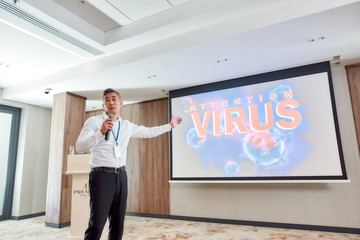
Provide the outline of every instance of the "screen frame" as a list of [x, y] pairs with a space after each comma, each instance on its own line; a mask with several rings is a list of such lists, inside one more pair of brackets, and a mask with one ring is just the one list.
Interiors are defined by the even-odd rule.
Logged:
[[245, 86], [274, 81], [284, 79], [320, 73], [327, 73], [333, 117], [339, 156], [342, 175], [318, 176], [267, 176], [245, 177], [173, 177], [173, 155], [172, 132], [170, 132], [170, 182], [251, 182], [269, 182], [273, 181], [278, 182], [311, 182], [315, 181], [322, 182], [331, 182], [333, 181], [348, 182], [343, 152], [336, 107], [332, 76], [331, 74], [330, 61], [317, 63], [280, 70], [232, 79], [206, 84], [184, 88], [169, 91], [169, 108], [170, 116], [173, 116], [171, 100], [174, 98], [208, 92]]

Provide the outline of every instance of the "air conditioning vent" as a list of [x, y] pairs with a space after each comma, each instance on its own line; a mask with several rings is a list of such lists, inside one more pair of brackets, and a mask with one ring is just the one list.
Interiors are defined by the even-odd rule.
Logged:
[[70, 43], [71, 44], [76, 46], [93, 55], [97, 56], [103, 54], [104, 54], [104, 52], [81, 41], [52, 26], [32, 15], [3, 0], [0, 0], [0, 8], [1, 8], [10, 13], [46, 31]]

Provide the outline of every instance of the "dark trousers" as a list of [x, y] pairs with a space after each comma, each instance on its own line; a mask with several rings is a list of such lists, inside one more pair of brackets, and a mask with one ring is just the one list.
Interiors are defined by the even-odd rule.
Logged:
[[90, 203], [90, 215], [88, 227], [85, 233], [85, 240], [96, 240], [100, 239], [107, 218], [109, 218], [109, 229], [108, 240], [121, 240], [123, 233], [127, 199], [127, 176], [126, 171], [120, 172], [116, 174], [107, 172], [97, 172], [91, 171], [89, 175]]

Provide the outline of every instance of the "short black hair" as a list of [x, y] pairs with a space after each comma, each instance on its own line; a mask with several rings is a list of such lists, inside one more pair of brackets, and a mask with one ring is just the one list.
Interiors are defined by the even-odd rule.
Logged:
[[121, 99], [119, 92], [114, 89], [110, 88], [108, 88], [104, 90], [103, 93], [103, 99], [105, 95], [109, 93], [114, 92], [118, 95], [119, 99]]

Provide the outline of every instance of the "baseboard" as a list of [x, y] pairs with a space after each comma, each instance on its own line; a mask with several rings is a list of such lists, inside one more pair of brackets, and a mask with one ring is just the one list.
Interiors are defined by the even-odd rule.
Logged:
[[71, 224], [70, 220], [69, 222], [67, 222], [59, 224], [45, 222], [46, 227], [57, 228], [61, 228], [66, 227], [71, 225]]
[[45, 214], [45, 212], [42, 212], [38, 213], [32, 214], [20, 216], [10, 216], [10, 218], [8, 219], [15, 220], [22, 220], [30, 218], [32, 218], [40, 216], [44, 216]]
[[156, 218], [167, 219], [180, 220], [191, 221], [204, 222], [217, 223], [238, 225], [253, 226], [261, 227], [282, 228], [287, 229], [306, 230], [328, 232], [342, 233], [355, 234], [360, 234], [360, 228], [335, 227], [333, 226], [312, 225], [298, 224], [278, 223], [272, 222], [266, 222], [252, 221], [238, 220], [220, 219], [212, 218], [190, 217], [186, 216], [168, 215], [159, 215], [153, 214], [135, 213], [127, 212], [126, 215], [131, 216], [147, 217]]
[[[10, 218], [8, 219], [15, 220], [22, 220], [30, 218], [32, 218], [40, 216], [44, 216], [45, 214], [45, 212], [42, 212], [38, 213], [32, 214], [21, 216], [10, 216]], [[45, 224], [47, 227], [56, 228], [61, 228], [65, 227], [70, 226], [71, 222], [67, 222], [59, 224], [57, 224], [45, 222]]]

